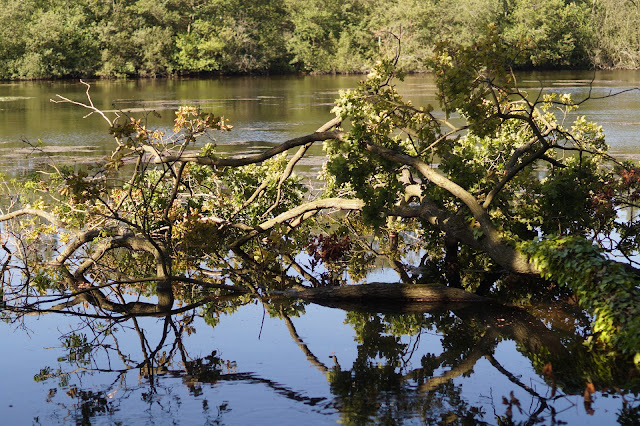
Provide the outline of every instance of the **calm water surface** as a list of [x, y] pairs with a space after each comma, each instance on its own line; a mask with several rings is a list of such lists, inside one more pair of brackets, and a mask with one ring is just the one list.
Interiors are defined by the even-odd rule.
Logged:
[[[147, 117], [150, 126], [170, 130], [176, 108], [181, 105], [193, 105], [229, 118], [234, 131], [216, 136], [222, 152], [247, 151], [311, 132], [333, 117], [330, 111], [339, 90], [355, 87], [361, 76], [306, 76], [308, 77], [228, 78], [209, 80], [172, 80], [94, 81], [90, 92], [96, 106], [104, 111], [125, 110], [139, 117]], [[10, 173], [34, 169], [41, 163], [43, 154], [30, 148], [24, 141], [36, 144], [40, 139], [44, 145], [41, 150], [52, 155], [60, 154], [78, 161], [93, 161], [111, 152], [114, 143], [107, 133], [106, 123], [96, 115], [82, 118], [88, 111], [74, 105], [52, 103], [58, 94], [76, 101], [86, 102], [85, 87], [77, 82], [18, 82], [0, 84], [0, 166]], [[578, 112], [592, 118], [604, 127], [613, 152], [636, 158], [640, 155], [640, 140], [637, 136], [640, 129], [640, 92], [635, 90], [613, 97], [607, 95], [637, 87], [640, 82], [640, 71], [613, 71], [609, 72], [576, 72], [532, 73], [519, 75], [520, 85], [534, 96], [541, 90], [569, 93], [577, 100], [592, 97]], [[436, 103], [433, 81], [429, 75], [409, 77], [399, 85], [402, 92], [419, 104]], [[151, 110], [160, 113], [159, 119]], [[318, 147], [314, 152], [320, 154]]]
[[[105, 334], [105, 320], [47, 314], [0, 323], [0, 423], [10, 425], [33, 424], [327, 424], [405, 423], [410, 424], [497, 424], [511, 419], [516, 423], [605, 425], [638, 419], [638, 396], [624, 389], [624, 379], [606, 377], [607, 367], [589, 362], [580, 342], [587, 319], [572, 316], [570, 309], [538, 307], [522, 311], [458, 308], [449, 311], [431, 310], [403, 314], [406, 308], [377, 313], [311, 305], [279, 306], [249, 301], [237, 307], [210, 305], [170, 316], [123, 319]], [[333, 117], [329, 110], [340, 89], [355, 87], [360, 77], [277, 77], [203, 80], [92, 82], [91, 93], [96, 106], [106, 111], [125, 110], [148, 117], [150, 127], [170, 128], [176, 106], [190, 104], [228, 117], [235, 128], [217, 139], [221, 151], [231, 153], [250, 152], [314, 130]], [[81, 118], [87, 112], [76, 106], [50, 103], [56, 94], [83, 102], [85, 88], [77, 83], [26, 83], [0, 84], [0, 170], [17, 177], [41, 168], [51, 155], [58, 161], [90, 163], [110, 153], [112, 146], [105, 123], [96, 115]], [[531, 91], [554, 89], [581, 99], [590, 93], [595, 98], [578, 111], [603, 124], [613, 151], [622, 156], [640, 159], [640, 92], [633, 91], [611, 98], [606, 95], [640, 85], [639, 72], [525, 74], [518, 78]], [[430, 76], [411, 76], [400, 87], [418, 103], [435, 102]], [[157, 350], [153, 358], [165, 364], [160, 370], [139, 367]], [[381, 269], [371, 280], [397, 281], [393, 271]], [[317, 172], [317, 162], [307, 161], [304, 172]], [[43, 141], [37, 151], [24, 143]], [[597, 392], [589, 392], [591, 382]]]

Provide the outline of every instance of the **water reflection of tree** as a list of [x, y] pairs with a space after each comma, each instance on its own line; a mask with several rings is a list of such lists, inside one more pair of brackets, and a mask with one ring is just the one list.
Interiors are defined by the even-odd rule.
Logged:
[[[29, 313], [78, 315], [82, 322], [74, 330], [60, 337], [63, 356], [58, 358], [59, 368], [43, 367], [33, 379], [40, 382], [57, 380], [57, 386], [50, 390], [47, 401], [58, 405], [58, 411], [62, 410], [64, 418], [74, 418], [77, 424], [91, 424], [93, 417], [117, 414], [121, 407], [121, 402], [135, 395], [139, 395], [144, 405], [165, 410], [163, 396], [171, 393], [167, 378], [179, 378], [192, 397], [203, 397], [203, 387], [221, 382], [235, 381], [266, 386], [275, 393], [300, 403], [315, 406], [326, 399], [310, 397], [255, 373], [238, 372], [235, 362], [223, 359], [216, 350], [203, 357], [192, 357], [183, 339], [194, 332], [194, 320], [198, 315], [206, 320], [236, 309], [251, 299], [240, 297], [211, 297], [174, 309], [166, 305], [159, 307], [162, 303], [126, 304], [109, 313], [105, 304], [91, 305], [84, 294], [72, 295], [64, 302], [65, 310], [46, 308], [38, 312], [38, 302], [28, 305]], [[97, 374], [116, 375], [107, 386], [83, 385], [82, 378]], [[149, 329], [143, 323], [149, 315], [160, 320], [160, 333], [154, 333], [157, 323]], [[227, 407], [224, 402], [217, 409], [218, 417], [207, 419], [208, 423], [219, 424]], [[24, 306], [11, 315], [5, 312], [5, 319], [15, 321], [22, 319], [26, 311]], [[131, 343], [123, 344], [120, 338], [125, 334], [135, 336], [139, 346], [137, 350]], [[134, 392], [127, 383], [132, 371], [137, 371], [138, 383], [133, 388], [142, 388]], [[167, 416], [176, 415], [166, 411]], [[206, 398], [202, 404], [209, 404]]]
[[[140, 394], [144, 406], [156, 406], [163, 410], [159, 395], [171, 393], [159, 377], [180, 377], [192, 395], [200, 395], [200, 381], [215, 383], [218, 377], [231, 368], [233, 364], [218, 357], [216, 351], [205, 357], [192, 359], [183, 344], [183, 336], [192, 330], [193, 315], [176, 315], [161, 317], [161, 335], [154, 339], [140, 323], [141, 318], [136, 316], [107, 320], [101, 314], [101, 321], [85, 321], [82, 328], [62, 337], [64, 350], [69, 354], [57, 359], [61, 366], [56, 369], [45, 367], [33, 378], [37, 381], [58, 379], [58, 388], [51, 389], [47, 402], [54, 402], [69, 413], [65, 417], [75, 417], [76, 423], [91, 424], [93, 417], [116, 414], [120, 409], [120, 403], [135, 394]], [[84, 383], [83, 378], [97, 374], [103, 375], [115, 375], [110, 384], [101, 386]], [[121, 343], [120, 337], [124, 332], [135, 335], [139, 343], [137, 354]], [[130, 371], [138, 371], [138, 383], [132, 387], [143, 389], [135, 393], [128, 382]], [[67, 389], [66, 394], [71, 400], [59, 399], [52, 401], [59, 389]], [[92, 336], [90, 340], [86, 339], [88, 334]]]
[[[355, 330], [358, 357], [349, 369], [335, 357], [332, 365], [326, 365], [308, 347], [299, 335], [291, 318], [305, 311], [303, 302], [284, 299], [269, 300], [263, 288], [277, 289], [289, 286], [295, 280], [283, 272], [283, 267], [256, 258], [238, 250], [233, 258], [218, 258], [217, 267], [226, 275], [204, 280], [202, 275], [154, 275], [156, 263], [153, 256], [130, 257], [127, 251], [114, 250], [104, 255], [88, 274], [80, 265], [75, 271], [60, 275], [61, 285], [51, 279], [42, 281], [31, 275], [26, 262], [20, 267], [4, 268], [4, 320], [17, 322], [30, 314], [67, 314], [82, 318], [81, 327], [60, 338], [66, 354], [59, 361], [68, 369], [45, 367], [36, 375], [35, 380], [57, 380], [72, 402], [60, 403], [80, 422], [89, 422], [93, 417], [115, 414], [127, 391], [118, 399], [112, 396], [113, 388], [127, 389], [126, 378], [131, 371], [136, 371], [145, 388], [141, 396], [148, 406], [163, 409], [158, 401], [168, 378], [178, 378], [193, 397], [201, 397], [204, 386], [226, 381], [263, 384], [275, 393], [302, 404], [336, 408], [346, 424], [381, 423], [401, 423], [408, 419], [431, 423], [454, 423], [463, 424], [556, 421], [558, 404], [571, 395], [583, 395], [586, 411], [598, 409], [591, 396], [594, 390], [621, 394], [636, 389], [627, 364], [613, 362], [607, 353], [586, 350], [583, 344], [592, 336], [588, 317], [568, 304], [564, 309], [537, 307], [526, 310], [503, 306], [451, 306], [447, 309], [422, 305], [376, 306], [375, 314], [363, 305], [348, 305], [347, 323]], [[195, 318], [200, 317], [214, 328], [221, 316], [257, 299], [263, 304], [270, 315], [281, 318], [292, 337], [311, 364], [327, 377], [334, 401], [309, 396], [253, 373], [239, 372], [232, 361], [222, 359], [214, 348], [207, 356], [192, 358], [183, 339], [195, 331]], [[480, 359], [485, 359], [518, 390], [527, 392], [529, 400], [522, 402], [509, 391], [503, 395], [489, 392], [494, 408], [488, 413], [487, 405], [467, 401], [457, 380], [470, 374]], [[497, 346], [503, 340], [515, 341], [519, 351], [530, 360], [541, 381], [535, 386], [520, 380], [518, 371], [510, 371], [493, 355]], [[425, 332], [437, 332], [441, 337], [442, 351], [425, 353], [417, 367], [409, 362]], [[72, 382], [72, 378], [93, 373], [115, 373], [113, 383], [101, 389]], [[135, 353], [121, 344], [122, 330], [135, 336], [139, 347]], [[637, 401], [623, 404], [622, 419], [638, 418]], [[160, 332], [157, 336], [143, 324], [150, 317], [160, 322]], [[225, 408], [223, 403], [218, 409], [217, 421], [221, 421]], [[55, 387], [48, 400], [60, 402]], [[229, 286], [224, 279], [243, 284]], [[113, 367], [117, 358], [122, 366]], [[68, 274], [78, 278], [70, 281]]]
[[[249, 296], [208, 294], [201, 289], [193, 294], [184, 286], [163, 290], [172, 293], [144, 302], [140, 293], [130, 302], [132, 290], [124, 291], [124, 286], [114, 292], [121, 292], [121, 302], [104, 303], [105, 288], [85, 290], [62, 297], [28, 298], [30, 302], [4, 311], [5, 319], [16, 321], [28, 313], [65, 313], [82, 317], [82, 326], [60, 338], [65, 355], [59, 358], [60, 368], [45, 367], [33, 378], [38, 381], [58, 380], [58, 387], [52, 389], [47, 399], [62, 406], [80, 423], [90, 423], [93, 417], [117, 414], [123, 399], [128, 397], [127, 374], [135, 370], [145, 387], [141, 397], [148, 406], [159, 405], [167, 378], [178, 378], [193, 397], [203, 396], [203, 386], [226, 381], [238, 381], [265, 385], [275, 393], [302, 404], [336, 407], [345, 424], [385, 423], [394, 424], [413, 419], [429, 424], [443, 423], [472, 424], [553, 422], [562, 418], [556, 406], [570, 395], [581, 395], [592, 386], [615, 393], [631, 385], [626, 365], [612, 365], [606, 355], [586, 351], [582, 344], [588, 337], [588, 320], [556, 310], [497, 307], [458, 307], [450, 310], [432, 309], [429, 313], [415, 312], [416, 306], [390, 307], [386, 313], [372, 313], [360, 306], [349, 306], [346, 323], [354, 329], [357, 351], [356, 361], [347, 369], [336, 356], [330, 365], [325, 364], [308, 347], [297, 331], [291, 318], [305, 309], [303, 303], [284, 300], [269, 301], [258, 295], [270, 314], [282, 319], [293, 339], [313, 366], [326, 376], [335, 401], [310, 396], [253, 373], [239, 372], [234, 362], [222, 359], [215, 349], [207, 356], [192, 358], [183, 339], [195, 331], [195, 317], [200, 316], [215, 327], [217, 315], [232, 311], [252, 300]], [[498, 394], [486, 389], [493, 401], [494, 413], [488, 412], [486, 405], [471, 402], [462, 394], [463, 386], [455, 380], [471, 374], [478, 361], [484, 358], [513, 385], [513, 389], [527, 392], [530, 400], [519, 399], [512, 393]], [[520, 380], [518, 371], [508, 371], [493, 354], [503, 340], [514, 340], [519, 351], [529, 359], [542, 380], [534, 385]], [[417, 367], [410, 362], [420, 344], [423, 333], [441, 334], [442, 351], [423, 354]], [[115, 373], [112, 383], [102, 388], [76, 383], [72, 378], [94, 373]], [[620, 420], [638, 419], [637, 402], [628, 401], [619, 414]], [[136, 337], [140, 348], [134, 353], [119, 341], [124, 330]], [[160, 320], [160, 334], [155, 335], [142, 324], [148, 316]], [[226, 408], [224, 403], [217, 407], [218, 414], [210, 422], [221, 422]], [[597, 409], [597, 404], [585, 397], [585, 410]], [[58, 389], [64, 389], [70, 401], [62, 402]], [[177, 300], [182, 306], [174, 307], [165, 300]], [[114, 398], [114, 389], [122, 390], [120, 398]], [[183, 298], [185, 294], [192, 298], [187, 303]], [[114, 367], [116, 358], [122, 366]]]
[[[310, 362], [326, 374], [344, 424], [366, 424], [371, 423], [400, 424], [411, 418], [429, 424], [529, 424], [562, 422], [562, 407], [571, 395], [583, 395], [585, 411], [591, 415], [598, 404], [593, 402], [593, 382], [605, 393], [620, 397], [624, 392], [620, 386], [629, 386], [637, 391], [638, 380], [628, 365], [612, 365], [604, 362], [607, 355], [586, 351], [584, 330], [588, 330], [588, 320], [577, 321], [571, 313], [538, 310], [532, 313], [521, 309], [504, 307], [482, 308], [463, 307], [444, 311], [440, 308], [428, 313], [397, 313], [374, 313], [350, 304], [349, 309], [359, 308], [348, 313], [346, 322], [355, 329], [357, 345], [357, 358], [350, 369], [344, 369], [336, 357], [332, 368], [320, 363], [298, 334], [290, 318], [281, 315], [291, 334]], [[489, 384], [485, 390], [490, 396], [493, 413], [488, 413], [485, 406], [472, 404], [462, 394], [462, 386], [454, 380], [471, 374], [478, 361], [485, 358], [497, 372], [513, 383], [514, 389], [526, 392], [530, 400], [518, 400], [513, 391], [495, 396]], [[509, 371], [494, 356], [495, 348], [504, 340], [515, 341], [519, 351], [530, 360], [541, 381], [535, 385], [520, 380], [520, 372]], [[419, 345], [421, 333], [441, 333], [443, 352], [423, 354], [416, 369], [408, 360]], [[618, 419], [629, 424], [638, 420], [638, 400], [626, 401], [622, 395], [623, 403]], [[544, 324], [558, 322], [574, 324], [573, 333], [565, 327], [564, 332]], [[414, 336], [407, 344], [403, 336]]]

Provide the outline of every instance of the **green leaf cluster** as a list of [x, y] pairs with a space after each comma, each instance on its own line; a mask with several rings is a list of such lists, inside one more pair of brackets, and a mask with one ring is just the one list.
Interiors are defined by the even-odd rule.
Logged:
[[575, 236], [556, 237], [550, 236], [540, 241], [523, 243], [523, 250], [529, 255], [544, 277], [571, 288], [583, 307], [594, 314], [593, 329], [599, 342], [612, 346], [629, 356], [635, 357], [636, 364], [640, 358], [640, 296], [637, 291], [637, 277], [628, 271], [620, 264], [610, 262], [603, 254], [602, 250], [582, 238]]

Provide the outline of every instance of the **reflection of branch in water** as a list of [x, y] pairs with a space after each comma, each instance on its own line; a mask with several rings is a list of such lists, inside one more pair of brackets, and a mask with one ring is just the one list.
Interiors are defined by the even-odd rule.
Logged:
[[284, 253], [282, 256], [283, 260], [288, 263], [291, 267], [303, 277], [312, 284], [313, 287], [318, 287], [321, 285], [319, 280], [311, 274], [299, 264], [295, 260], [291, 255]]
[[[232, 374], [221, 374], [219, 377], [219, 381], [247, 381], [251, 384], [255, 384], [258, 383], [266, 385], [277, 393], [284, 396], [289, 399], [303, 403], [307, 405], [314, 406], [328, 399], [324, 397], [307, 397], [274, 381], [256, 376], [251, 373], [234, 373]], [[328, 401], [326, 405], [328, 406], [332, 405], [332, 401]]]
[[[39, 315], [51, 313], [66, 314], [81, 317], [119, 321], [123, 321], [135, 317], [158, 316], [174, 315], [186, 312], [214, 301], [226, 301], [234, 299], [242, 294], [233, 294], [231, 295], [202, 297], [199, 301], [174, 309], [166, 311], [159, 309], [157, 304], [141, 302], [117, 303], [110, 301], [104, 305], [97, 303], [94, 299], [86, 300], [85, 297], [76, 297], [71, 300], [49, 308], [45, 308], [39, 307], [43, 304], [48, 301], [35, 302], [26, 306], [4, 306], [4, 310], [20, 314], [33, 315]], [[103, 314], [97, 313], [90, 313], [64, 309], [85, 303], [85, 301], [98, 309]], [[114, 311], [108, 312], [110, 307], [115, 307]], [[96, 291], [93, 289], [88, 289], [89, 292]], [[114, 315], [116, 313], [123, 315]]]
[[478, 321], [486, 327], [491, 327], [496, 329], [502, 337], [517, 342], [532, 353], [538, 353], [544, 348], [563, 357], [569, 355], [565, 346], [557, 334], [550, 330], [537, 318], [520, 308], [501, 305], [493, 306], [482, 306], [477, 309], [472, 308], [461, 310], [456, 310], [456, 314], [464, 321]]
[[[289, 316], [285, 314], [284, 310], [280, 307], [279, 313], [286, 325], [291, 336], [303, 352], [311, 364], [318, 368], [321, 372], [327, 374], [329, 370], [309, 349], [297, 332], [294, 325]], [[261, 266], [240, 249], [236, 248], [234, 252], [242, 257], [244, 261], [248, 263], [254, 270], [260, 270]], [[252, 284], [248, 283], [247, 284], [251, 289], [254, 296], [262, 303], [264, 308], [266, 309], [268, 305], [262, 296]], [[292, 266], [293, 264], [294, 270], [297, 264], [293, 259], [289, 259]], [[283, 281], [287, 277], [282, 277]]]
[[539, 394], [533, 389], [529, 386], [522, 382], [513, 374], [504, 368], [495, 358], [492, 354], [486, 354], [485, 357], [495, 368], [512, 382], [520, 387], [533, 396], [539, 399], [541, 403], [546, 407], [547, 398]]
[[285, 314], [284, 314], [281, 309], [280, 313], [284, 321], [291, 336], [295, 342], [305, 355], [308, 361], [313, 365], [318, 368], [318, 370], [325, 374], [329, 372], [329, 368], [325, 365], [315, 356], [304, 342], [297, 332], [293, 323], [289, 317]]
[[[473, 349], [472, 349], [464, 360], [446, 372], [441, 376], [429, 378], [417, 388], [419, 392], [430, 392], [442, 385], [472, 370], [479, 359], [487, 354], [492, 352], [497, 342], [497, 338], [500, 334], [491, 327], [486, 332]], [[418, 369], [404, 377], [411, 376], [423, 369]]]
[[[403, 364], [407, 365], [420, 344], [420, 343], [422, 332], [421, 332], [417, 334], [415, 339], [411, 345], [411, 349], [407, 349], [404, 354], [402, 358]], [[412, 340], [410, 336], [410, 341]]]
[[[145, 370], [146, 374], [152, 375], [156, 368], [156, 356], [160, 350], [161, 350], [168, 335], [170, 322], [172, 324], [171, 316], [166, 316], [163, 324], [162, 337], [156, 346], [152, 349], [143, 331], [139, 326], [137, 319], [133, 318], [135, 328], [139, 335], [145, 360], [136, 366], [142, 371]], [[181, 340], [181, 335], [176, 334], [175, 336], [176, 340]], [[161, 368], [163, 363], [158, 363]], [[146, 353], [148, 349], [149, 353]]]
[[[179, 352], [181, 357], [182, 363], [186, 370], [188, 365], [188, 356], [181, 337], [184, 330], [184, 323], [181, 327], [179, 331], [173, 322], [170, 323], [174, 331], [176, 338], [174, 345], [170, 353], [174, 353], [173, 350], [177, 348]], [[191, 373], [190, 371], [185, 371], [189, 374]]]
[[129, 363], [132, 361], [130, 357], [122, 352], [118, 339], [116, 337], [115, 333], [110, 333], [110, 336], [112, 336], [115, 350], [119, 357], [121, 361], [127, 368], [128, 369], [130, 369], [135, 368]]
[[[497, 412], [491, 387], [489, 390], [489, 396], [495, 419], [502, 425], [527, 425], [525, 426], [540, 424], [546, 420], [540, 416], [545, 410], [550, 409], [551, 421], [544, 424], [566, 424], [566, 422], [561, 422], [557, 421], [556, 416], [558, 413], [553, 406], [549, 406], [544, 400], [540, 399], [537, 401], [539, 402], [538, 406], [534, 412], [530, 414], [525, 414], [522, 409], [520, 401], [514, 396], [513, 391], [511, 391], [508, 400], [503, 394], [502, 399], [502, 404], [506, 406], [505, 415], [501, 417]], [[514, 423], [513, 418], [513, 409], [514, 405], [519, 410], [520, 414], [529, 415], [527, 421], [519, 421], [518, 423]]]
[[[512, 336], [527, 347], [540, 347], [547, 343], [556, 348], [559, 342], [547, 333], [540, 333], [536, 336], [531, 336], [532, 332], [538, 332], [542, 325], [537, 321], [528, 321], [531, 316], [519, 310], [506, 313], [502, 311], [499, 318], [492, 321], [493, 315], [487, 311], [483, 317], [478, 315], [476, 310], [462, 314], [462, 318], [472, 317], [487, 325], [485, 333], [463, 360], [440, 376], [430, 378], [418, 386], [418, 392], [423, 393], [432, 392], [444, 384], [449, 382], [453, 379], [471, 371], [481, 358], [486, 357], [502, 374], [540, 400], [540, 406], [534, 415], [534, 417], [547, 409], [547, 400], [528, 386], [522, 383], [511, 373], [498, 364], [493, 355], [493, 351], [501, 336]], [[290, 318], [284, 314], [281, 309], [280, 313], [288, 329], [291, 336], [303, 352], [311, 364], [325, 374], [328, 370], [327, 366], [320, 362], [316, 356], [312, 353], [297, 332]], [[403, 375], [402, 380], [414, 380], [419, 376], [424, 375], [424, 369], [420, 368]], [[443, 354], [437, 358], [449, 358]], [[458, 359], [458, 356], [453, 356], [452, 359]], [[508, 320], [505, 320], [505, 313]]]

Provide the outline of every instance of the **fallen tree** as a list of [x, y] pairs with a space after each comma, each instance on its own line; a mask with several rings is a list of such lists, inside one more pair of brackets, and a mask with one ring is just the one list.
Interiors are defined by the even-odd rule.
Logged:
[[[5, 182], [5, 198], [11, 201], [0, 218], [4, 225], [4, 298], [18, 301], [20, 294], [78, 291], [154, 281], [145, 291], [165, 291], [181, 280], [216, 288], [220, 293], [259, 294], [303, 285], [313, 288], [289, 292], [310, 300], [357, 297], [383, 300], [483, 301], [472, 292], [490, 294], [518, 287], [517, 280], [503, 278], [510, 273], [542, 277], [572, 291], [593, 315], [600, 341], [617, 347], [627, 355], [636, 355], [640, 346], [637, 279], [633, 257], [638, 251], [640, 222], [634, 217], [620, 222], [619, 211], [637, 205], [640, 168], [609, 156], [601, 127], [580, 117], [568, 124], [569, 115], [583, 101], [541, 92], [534, 96], [519, 89], [504, 65], [509, 55], [491, 36], [470, 47], [443, 46], [432, 62], [445, 117], [435, 113], [432, 106], [416, 106], [402, 98], [392, 83], [397, 73], [394, 60], [382, 60], [358, 89], [341, 94], [333, 111], [337, 116], [313, 133], [286, 141], [255, 155], [225, 157], [217, 153], [212, 132], [232, 130], [226, 119], [188, 107], [178, 109], [172, 135], [147, 128], [141, 120], [120, 113], [110, 117], [94, 106], [87, 87], [87, 101], [79, 102], [60, 96], [54, 101], [76, 104], [105, 119], [116, 141], [113, 153], [102, 166], [88, 171], [53, 165], [51, 171], [27, 182]], [[326, 185], [322, 194], [311, 194], [293, 171], [313, 143], [325, 145], [327, 161], [323, 174]], [[353, 281], [365, 280], [377, 257], [386, 259], [406, 285], [334, 286], [344, 283], [347, 273]], [[124, 313], [169, 311], [175, 299], [164, 298], [161, 308], [129, 304], [98, 292], [81, 300]], [[558, 262], [557, 253], [583, 253], [595, 243], [603, 250], [576, 257], [580, 264]], [[407, 264], [406, 254], [413, 252], [422, 257], [417, 269]], [[449, 287], [414, 287], [412, 283], [439, 281]], [[607, 254], [618, 253], [628, 260], [624, 269]], [[458, 113], [465, 123], [454, 126], [448, 115]], [[613, 289], [610, 281], [624, 280], [625, 286]]]
[[353, 285], [311, 288], [299, 286], [294, 286], [284, 292], [285, 295], [309, 301], [320, 303], [324, 301], [337, 302], [343, 301], [348, 302], [360, 302], [367, 303], [376, 301], [391, 304], [400, 302], [413, 303], [418, 302], [428, 304], [486, 303], [488, 299], [470, 292], [437, 284], [430, 285], [426, 284], [380, 283], [368, 283], [364, 285]]

